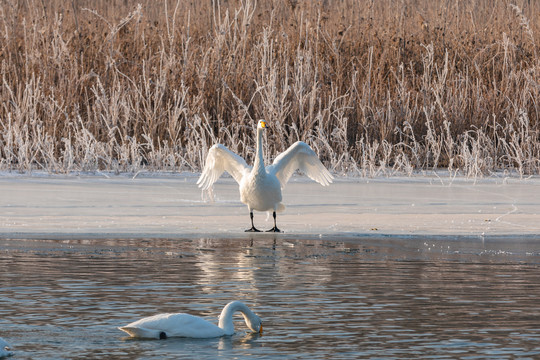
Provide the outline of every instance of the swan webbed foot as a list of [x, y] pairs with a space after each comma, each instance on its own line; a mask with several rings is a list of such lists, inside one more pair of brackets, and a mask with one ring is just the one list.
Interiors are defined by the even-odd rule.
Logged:
[[252, 226], [251, 229], [248, 229], [244, 231], [247, 232], [262, 232], [256, 228], [255, 227], [253, 221], [253, 216], [254, 218], [253, 211], [250, 210], [250, 218]]
[[256, 228], [253, 226], [251, 226], [253, 227], [244, 231], [247, 232], [262, 232]]
[[273, 213], [274, 227], [271, 229], [266, 232], [282, 232], [277, 228], [276, 217], [276, 212], [274, 209]]

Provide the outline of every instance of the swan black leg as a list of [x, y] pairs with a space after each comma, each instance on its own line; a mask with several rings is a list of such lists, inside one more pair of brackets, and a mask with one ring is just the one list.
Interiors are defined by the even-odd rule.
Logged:
[[254, 227], [253, 219], [254, 215], [253, 217], [253, 213], [254, 212], [250, 211], [250, 217], [252, 226], [251, 229], [248, 229], [244, 231], [247, 232], [260, 232], [260, 230], [259, 230]]
[[277, 228], [276, 221], [276, 213], [274, 210], [273, 215], [274, 223], [274, 227], [271, 229], [266, 232], [282, 232]]

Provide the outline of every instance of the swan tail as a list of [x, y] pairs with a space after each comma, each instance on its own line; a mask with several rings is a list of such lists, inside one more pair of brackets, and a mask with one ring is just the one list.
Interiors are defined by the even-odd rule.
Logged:
[[119, 327], [118, 329], [125, 332], [131, 336], [131, 337], [140, 338], [148, 338], [159, 339], [163, 338], [163, 332], [159, 330], [142, 328], [138, 327], [132, 327], [126, 326], [124, 327]]

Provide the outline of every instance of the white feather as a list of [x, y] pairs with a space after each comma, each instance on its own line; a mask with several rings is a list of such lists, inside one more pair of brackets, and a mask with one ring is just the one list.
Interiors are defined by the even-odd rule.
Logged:
[[198, 185], [205, 190], [209, 189], [226, 170], [239, 184], [244, 176], [252, 169], [247, 164], [243, 158], [234, 153], [224, 146], [220, 144], [215, 144], [209, 149], [206, 160], [205, 166], [201, 175], [197, 182]]
[[159, 339], [162, 332], [168, 337], [177, 337], [206, 338], [224, 336], [224, 331], [217, 326], [199, 317], [183, 313], [176, 313], [174, 314], [160, 314], [144, 318], [119, 328], [120, 330], [124, 331], [133, 337], [146, 338], [154, 338]]
[[320, 161], [315, 153], [310, 146], [303, 142], [299, 141], [292, 145], [284, 152], [275, 158], [273, 164], [267, 167], [268, 173], [273, 174], [277, 177], [281, 184], [282, 189], [288, 181], [294, 172], [294, 171], [299, 170], [306, 174], [308, 177], [324, 186], [328, 186], [332, 181], [333, 177]]

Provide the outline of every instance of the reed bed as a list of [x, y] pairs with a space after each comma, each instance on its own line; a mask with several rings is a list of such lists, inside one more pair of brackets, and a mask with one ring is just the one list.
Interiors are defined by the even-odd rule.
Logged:
[[0, 0], [0, 169], [4, 171], [66, 173], [77, 172], [200, 171], [209, 146], [218, 141], [251, 161], [254, 154], [254, 125], [259, 118], [267, 119], [272, 129], [267, 136], [267, 161], [298, 139], [309, 143], [332, 172], [350, 176], [387, 176], [442, 169], [473, 178], [504, 172], [521, 177], [538, 174], [540, 169], [540, 38], [540, 2], [533, 1], [478, 0], [467, 2], [435, 0], [342, 0], [332, 1], [284, 0], [264, 1], [244, 0], [214, 1], [94, 0]]

